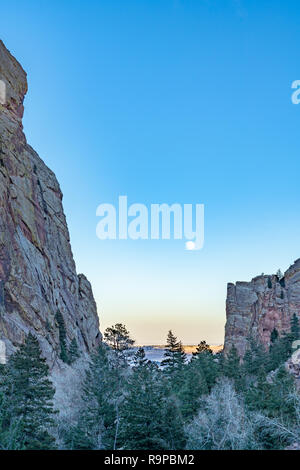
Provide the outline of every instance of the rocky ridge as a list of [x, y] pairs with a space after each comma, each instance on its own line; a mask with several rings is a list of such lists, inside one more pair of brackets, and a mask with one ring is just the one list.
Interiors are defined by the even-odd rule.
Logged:
[[280, 334], [285, 331], [289, 331], [291, 319], [295, 312], [300, 319], [300, 258], [294, 262], [294, 263], [284, 274], [281, 279], [276, 275], [261, 275], [254, 278], [249, 282], [245, 282], [229, 283], [227, 289], [226, 314], [227, 320], [225, 330], [225, 354], [230, 348], [235, 344], [241, 356], [245, 353], [250, 335], [257, 340], [261, 342], [267, 347], [269, 347], [271, 331], [276, 328]]
[[59, 358], [60, 353], [59, 326], [56, 319], [57, 310], [61, 312], [65, 324], [67, 347], [75, 337], [81, 357], [87, 357], [97, 346], [101, 340], [97, 310], [90, 284], [84, 275], [77, 275], [71, 248], [68, 229], [62, 203], [62, 192], [54, 174], [45, 164], [27, 142], [22, 128], [23, 103], [27, 88], [26, 73], [0, 40], [0, 77], [1, 89], [0, 112], [0, 340], [5, 343], [7, 355], [12, 353], [30, 331], [37, 337], [54, 376], [58, 376], [58, 371], [67, 369]]

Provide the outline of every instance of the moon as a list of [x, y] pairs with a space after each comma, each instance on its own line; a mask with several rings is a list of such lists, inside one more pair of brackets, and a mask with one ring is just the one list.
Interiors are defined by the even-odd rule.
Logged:
[[185, 245], [186, 246], [186, 250], [187, 250], [191, 251], [195, 249], [195, 243], [192, 241], [187, 241]]

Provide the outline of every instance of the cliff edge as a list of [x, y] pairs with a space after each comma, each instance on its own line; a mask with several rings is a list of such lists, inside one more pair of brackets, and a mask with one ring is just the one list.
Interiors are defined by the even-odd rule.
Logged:
[[66, 329], [66, 347], [75, 339], [81, 355], [86, 358], [101, 341], [97, 311], [90, 283], [83, 275], [77, 275], [70, 244], [70, 238], [62, 204], [62, 193], [54, 173], [48, 168], [33, 149], [27, 144], [22, 125], [23, 103], [27, 88], [26, 73], [0, 40], [0, 200], [0, 340], [5, 342], [7, 355], [13, 352], [29, 332], [33, 333], [39, 340], [43, 353], [55, 375], [59, 369], [63, 370], [65, 366], [60, 359], [60, 350], [59, 327], [57, 320], [57, 311], [61, 313]]

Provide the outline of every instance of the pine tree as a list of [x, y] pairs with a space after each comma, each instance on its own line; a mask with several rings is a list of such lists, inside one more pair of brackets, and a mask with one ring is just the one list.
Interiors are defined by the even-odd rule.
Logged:
[[277, 277], [279, 281], [284, 277], [283, 273], [282, 273], [281, 269], [278, 269], [277, 273], [276, 274]]
[[202, 376], [205, 380], [209, 393], [216, 383], [216, 381], [220, 372], [220, 363], [219, 359], [208, 351], [204, 351], [201, 353], [199, 353], [193, 356], [191, 362], [195, 370], [199, 369]]
[[104, 338], [107, 344], [114, 350], [118, 352], [123, 352], [130, 348], [135, 342], [130, 336], [130, 334], [125, 325], [121, 324], [122, 323], [118, 323], [111, 327], [107, 328], [104, 333]]
[[299, 321], [298, 317], [296, 313], [294, 313], [291, 322], [291, 333], [293, 341], [299, 340], [300, 338], [300, 328]]
[[167, 338], [167, 343], [164, 355], [164, 358], [161, 364], [167, 374], [172, 375], [182, 369], [186, 361], [186, 355], [183, 348], [182, 344], [174, 335], [170, 329]]
[[9, 373], [8, 366], [0, 364], [0, 450], [22, 450], [23, 446], [22, 441], [20, 418], [14, 417], [13, 409], [10, 397], [10, 391], [13, 390], [13, 387]]
[[62, 315], [60, 311], [58, 310], [55, 316], [55, 319], [57, 323], [59, 331], [60, 354], [60, 357], [63, 362], [68, 363], [69, 361], [67, 348], [66, 343], [66, 329], [64, 320]]
[[270, 344], [267, 367], [267, 371], [275, 370], [282, 364], [290, 357], [292, 353], [292, 349], [293, 335], [290, 333], [283, 332], [282, 336], [278, 336], [278, 337], [274, 342]]
[[262, 344], [256, 342], [251, 336], [248, 340], [248, 347], [244, 356], [243, 361], [243, 368], [246, 375], [256, 377], [261, 369], [265, 367], [266, 361], [266, 352]]
[[118, 354], [112, 353], [105, 344], [101, 344], [96, 352], [93, 356], [83, 384], [82, 405], [76, 425], [65, 432], [64, 438], [66, 445], [69, 449], [81, 450], [88, 449], [116, 449], [118, 445], [119, 423], [120, 418], [119, 413], [120, 406], [124, 398], [125, 379], [127, 372], [127, 362], [122, 360]]
[[83, 386], [82, 401], [82, 405], [76, 425], [66, 432], [64, 439], [68, 448], [75, 450], [88, 450], [112, 448], [113, 444], [115, 415], [111, 400], [113, 400], [114, 392], [113, 374], [111, 370], [109, 359], [109, 351], [104, 345], [100, 345], [96, 353], [92, 355], [91, 362], [87, 371]]
[[271, 416], [276, 417], [280, 417], [281, 420], [287, 424], [295, 418], [295, 410], [292, 402], [288, 399], [291, 394], [295, 391], [295, 382], [294, 378], [286, 369], [284, 365], [281, 365], [277, 371], [273, 379], [272, 384], [272, 403], [270, 408], [270, 412]]
[[184, 435], [180, 412], [177, 400], [172, 396], [169, 384], [166, 380], [156, 364], [146, 359], [144, 349], [139, 349], [134, 357], [132, 371], [127, 384], [126, 398], [122, 404], [120, 410], [120, 437], [119, 441], [122, 449], [140, 450], [144, 449], [151, 450], [169, 450], [182, 448], [184, 444]]
[[233, 345], [224, 359], [223, 364], [223, 372], [226, 377], [233, 379], [238, 392], [243, 386], [243, 379], [242, 368], [240, 362], [240, 357], [237, 350], [235, 346]]
[[133, 360], [133, 365], [134, 363], [133, 371], [138, 370], [138, 368], [143, 368], [152, 363], [146, 358], [146, 357], [144, 348], [142, 348], [140, 347], [135, 354]]
[[258, 372], [256, 382], [251, 384], [245, 393], [245, 401], [248, 407], [252, 411], [260, 411], [263, 413], [267, 412], [271, 394], [271, 386], [267, 379], [267, 375], [265, 369], [262, 367]]
[[276, 436], [269, 427], [264, 425], [264, 416], [267, 420], [276, 419], [283, 429], [287, 429], [290, 424], [296, 419], [295, 410], [293, 403], [289, 398], [295, 389], [294, 380], [292, 376], [287, 372], [284, 366], [281, 366], [273, 376], [267, 376], [265, 370], [261, 369], [256, 382], [249, 387], [245, 394], [245, 402], [248, 408], [252, 412], [258, 412], [261, 424], [256, 427], [256, 434], [261, 447], [265, 449], [278, 449], [287, 445], [284, 440], [278, 435]]
[[239, 373], [240, 361], [240, 357], [236, 348], [234, 344], [230, 349], [224, 361], [223, 368], [224, 375], [228, 377], [229, 378], [236, 378]]
[[71, 364], [77, 360], [80, 356], [77, 342], [75, 338], [76, 337], [74, 337], [71, 342], [68, 353], [68, 363]]
[[165, 399], [162, 405], [162, 409], [164, 426], [163, 435], [165, 440], [167, 444], [166, 448], [169, 450], [181, 450], [185, 448], [186, 440], [184, 429], [184, 425], [180, 409], [180, 406], [177, 398], [167, 386], [165, 386]]
[[162, 450], [167, 449], [163, 434], [163, 422], [162, 409], [164, 397], [159, 377], [159, 372], [157, 366], [146, 359], [144, 349], [139, 349], [134, 358], [134, 364], [131, 375], [128, 381], [126, 399], [121, 406], [120, 433], [120, 444], [122, 449], [139, 450], [145, 449], [152, 450]]
[[55, 447], [55, 440], [50, 434], [48, 429], [54, 424], [54, 410], [52, 401], [55, 393], [55, 389], [49, 379], [49, 368], [41, 354], [41, 350], [37, 339], [32, 334], [28, 334], [24, 343], [15, 354], [10, 357], [8, 364], [11, 388], [9, 391], [9, 397], [12, 407], [12, 414], [15, 419], [19, 420], [22, 432], [22, 447], [25, 449], [51, 449]]
[[270, 340], [271, 345], [275, 343], [277, 340], [279, 336], [278, 330], [275, 328], [274, 328], [271, 333]]
[[193, 356], [198, 356], [196, 355], [200, 354], [204, 352], [207, 352], [211, 354], [213, 354], [213, 352], [212, 350], [206, 342], [206, 341], [202, 340], [198, 345], [195, 352], [193, 352]]
[[192, 419], [198, 411], [199, 409], [201, 398], [203, 395], [208, 394], [209, 388], [205, 376], [201, 367], [199, 367], [199, 361], [193, 360], [188, 364], [186, 366], [184, 372], [184, 381], [183, 385], [178, 394], [180, 402], [180, 407], [182, 416], [185, 421]]

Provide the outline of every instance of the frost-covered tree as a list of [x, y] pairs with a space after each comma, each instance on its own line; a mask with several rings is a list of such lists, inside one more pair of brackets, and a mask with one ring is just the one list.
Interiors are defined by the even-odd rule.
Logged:
[[232, 382], [227, 379], [221, 379], [214, 388], [209, 396], [205, 398], [200, 411], [191, 424], [186, 427], [187, 441], [186, 448], [192, 450], [232, 450], [245, 449], [251, 447], [252, 435], [252, 427], [250, 422], [247, 418], [243, 402], [236, 393]]

